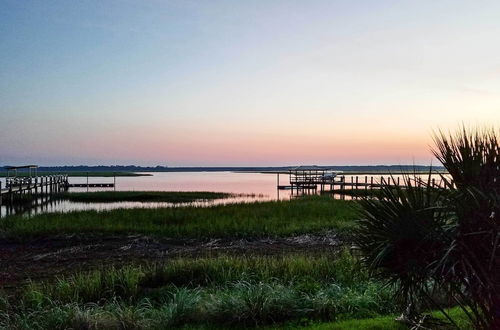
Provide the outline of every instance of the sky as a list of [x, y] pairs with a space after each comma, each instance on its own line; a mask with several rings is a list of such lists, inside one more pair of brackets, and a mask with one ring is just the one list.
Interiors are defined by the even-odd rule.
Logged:
[[276, 0], [246, 1], [137, 0], [37, 1], [0, 0], [0, 165], [31, 163], [43, 165], [102, 165], [123, 164], [178, 166], [256, 166], [306, 164], [338, 165], [355, 164], [435, 164], [430, 150], [433, 132], [454, 130], [461, 126], [500, 125], [500, 1], [313, 1]]

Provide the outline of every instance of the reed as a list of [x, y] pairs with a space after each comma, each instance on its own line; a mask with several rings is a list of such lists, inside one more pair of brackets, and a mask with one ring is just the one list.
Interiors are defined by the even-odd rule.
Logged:
[[144, 234], [158, 236], [184, 238], [195, 238], [234, 237], [238, 238], [281, 236], [288, 236], [306, 233], [334, 230], [340, 233], [347, 233], [354, 225], [358, 206], [355, 202], [335, 200], [320, 196], [287, 201], [260, 202], [250, 204], [244, 203], [203, 207], [194, 206], [150, 209], [119, 209], [108, 211], [85, 211], [65, 213], [42, 214], [31, 217], [13, 216], [0, 219], [0, 234], [10, 239], [26, 240], [50, 235], [95, 233], [101, 235], [115, 235]]
[[189, 203], [194, 201], [220, 199], [235, 196], [229, 193], [215, 192], [192, 191], [186, 192], [181, 192], [145, 191], [99, 191], [97, 192], [69, 192], [57, 194], [54, 198], [77, 202], [94, 203], [98, 202], [102, 203], [107, 202], [124, 202], [128, 201], [141, 202], [157, 202], [180, 203]]
[[[120, 323], [132, 328], [160, 328], [193, 325], [215, 325], [231, 327], [258, 326], [308, 319], [319, 321], [370, 317], [392, 313], [396, 310], [396, 306], [391, 300], [392, 291], [381, 283], [370, 280], [364, 270], [358, 267], [356, 259], [345, 250], [335, 257], [300, 255], [292, 255], [273, 257], [249, 257], [185, 258], [173, 260], [160, 265], [134, 266], [107, 269], [61, 277], [55, 281], [30, 284], [25, 290], [0, 311], [0, 325], [9, 328], [23, 328], [25, 324], [35, 328], [114, 328]], [[207, 274], [202, 280], [198, 280], [200, 274]]]

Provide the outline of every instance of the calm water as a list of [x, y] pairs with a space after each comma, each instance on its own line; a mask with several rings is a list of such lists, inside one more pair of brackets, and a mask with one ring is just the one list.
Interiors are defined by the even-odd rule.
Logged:
[[[121, 177], [116, 177], [116, 191], [211, 191], [232, 193], [244, 195], [223, 199], [208, 201], [201, 201], [188, 204], [201, 206], [230, 203], [290, 199], [290, 191], [277, 191], [277, 176], [273, 174], [218, 172], [153, 172], [151, 176]], [[17, 213], [36, 214], [50, 212], [65, 212], [77, 210], [105, 210], [118, 208], [157, 207], [170, 207], [174, 204], [162, 202], [124, 202], [102, 203], [82, 203], [66, 201], [51, 201], [40, 199], [37, 205], [29, 208], [21, 207], [10, 209], [5, 205], [0, 207], [0, 216]], [[88, 177], [88, 183], [113, 183], [113, 177]], [[70, 188], [69, 192], [88, 191], [113, 191], [113, 188]], [[87, 177], [69, 177], [70, 184], [87, 182]], [[5, 186], [5, 179], [1, 177], [2, 186]], [[283, 184], [288, 183], [288, 177], [285, 181], [282, 175]], [[182, 206], [182, 204], [175, 204], [175, 206]]]
[[[202, 201], [190, 204], [199, 206], [240, 202], [247, 202], [273, 200], [286, 200], [291, 198], [291, 190], [277, 190], [277, 174], [218, 172], [155, 172], [150, 176], [128, 177], [116, 177], [116, 191], [209, 191], [233, 193], [246, 195], [211, 201]], [[119, 208], [154, 207], [172, 207], [172, 204], [163, 202], [157, 203], [125, 202], [103, 203], [80, 203], [65, 201], [55, 201], [39, 200], [37, 205], [30, 208], [9, 209], [5, 206], [0, 207], [0, 216], [17, 213], [34, 214], [49, 212], [66, 212], [76, 210], [105, 210]], [[88, 177], [88, 183], [112, 183], [114, 178], [104, 177]], [[70, 183], [87, 183], [87, 177], [70, 177]], [[282, 185], [287, 185], [289, 181], [288, 175], [281, 174], [279, 182]], [[114, 188], [89, 188], [88, 191], [96, 191], [103, 190], [112, 191]], [[355, 177], [346, 175], [346, 182], [355, 181]], [[71, 188], [70, 191], [87, 191], [87, 188]], [[358, 175], [359, 181], [364, 183], [365, 175]], [[380, 181], [380, 176], [374, 176], [374, 182]], [[2, 186], [5, 186], [5, 179], [1, 178]], [[439, 181], [439, 176], [435, 175], [436, 181]], [[368, 182], [372, 175], [368, 174]], [[385, 180], [390, 176], [384, 175]], [[338, 194], [335, 198], [341, 198]]]

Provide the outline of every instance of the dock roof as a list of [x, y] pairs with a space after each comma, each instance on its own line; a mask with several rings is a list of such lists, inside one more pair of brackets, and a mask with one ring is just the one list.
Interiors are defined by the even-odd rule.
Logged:
[[293, 171], [313, 171], [317, 170], [318, 171], [333, 170], [333, 168], [331, 167], [326, 166], [310, 165], [303, 165], [290, 169]]
[[38, 168], [38, 165], [22, 165], [20, 166], [4, 166], [4, 169], [7, 170], [11, 170], [24, 169], [28, 168], [29, 169], [34, 169]]

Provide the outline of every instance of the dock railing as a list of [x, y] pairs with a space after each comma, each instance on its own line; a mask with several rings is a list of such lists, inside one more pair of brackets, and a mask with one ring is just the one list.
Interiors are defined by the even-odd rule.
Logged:
[[20, 196], [24, 194], [50, 194], [59, 192], [68, 187], [68, 175], [64, 174], [58, 174], [58, 175], [27, 177], [10, 177], [6, 178], [4, 188], [0, 183], [0, 206], [5, 200], [4, 196], [8, 198], [6, 200], [12, 203], [15, 197], [19, 195]]

